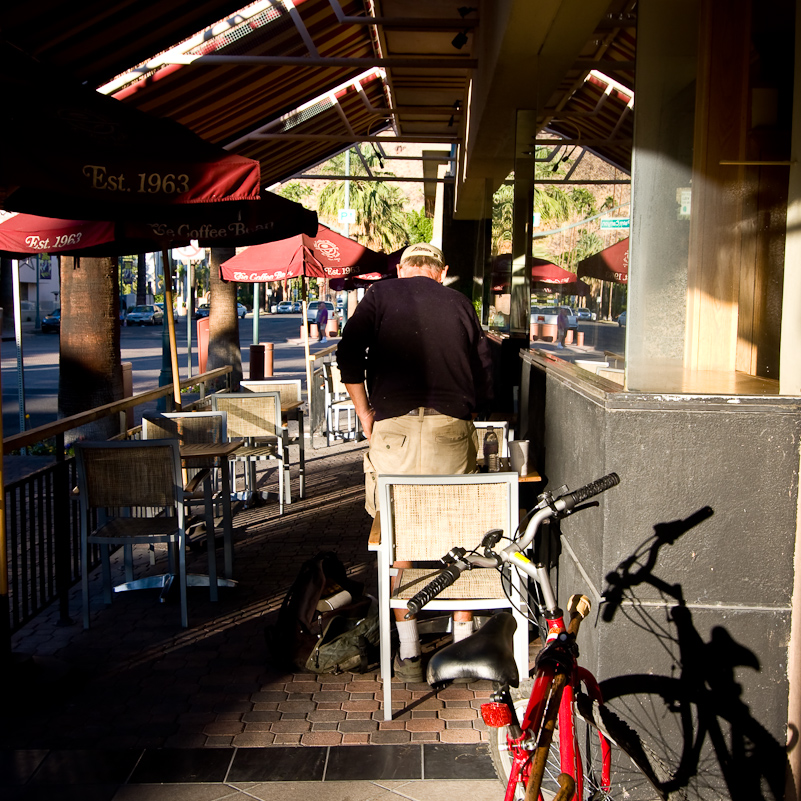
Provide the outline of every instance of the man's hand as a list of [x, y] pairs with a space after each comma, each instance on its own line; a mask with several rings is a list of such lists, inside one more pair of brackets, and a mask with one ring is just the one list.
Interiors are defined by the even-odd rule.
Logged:
[[374, 410], [370, 408], [363, 413], [357, 412], [357, 414], [361, 423], [363, 431], [367, 440], [370, 441], [371, 439], [374, 417]]
[[370, 405], [365, 386], [363, 383], [359, 384], [344, 384], [352, 401], [357, 415], [362, 425], [365, 436], [369, 442], [371, 438], [374, 418], [374, 411]]

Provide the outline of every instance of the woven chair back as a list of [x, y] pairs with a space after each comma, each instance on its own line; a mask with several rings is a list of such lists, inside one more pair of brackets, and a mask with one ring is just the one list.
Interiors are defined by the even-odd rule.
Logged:
[[394, 544], [394, 559], [405, 561], [426, 561], [438, 559], [457, 544], [470, 549], [478, 544], [489, 529], [500, 528], [508, 538], [513, 532], [508, 531], [510, 518], [508, 482], [483, 484], [398, 484], [392, 486], [392, 505]]
[[240, 382], [240, 388], [249, 392], [261, 393], [278, 391], [283, 402], [288, 403], [294, 403], [302, 401], [301, 392], [301, 380], [284, 381], [272, 380], [261, 380], [257, 381], [244, 381]]
[[156, 443], [132, 442], [111, 443], [107, 446], [78, 447], [79, 468], [83, 476], [82, 492], [86, 493], [87, 508], [162, 507], [172, 506], [176, 503], [181, 480], [178, 440], [161, 440]]
[[216, 444], [224, 441], [224, 414], [194, 414], [190, 413], [183, 415], [169, 415], [145, 416], [142, 421], [146, 440], [168, 438], [179, 439], [182, 444]]
[[280, 436], [281, 420], [281, 403], [280, 392], [254, 393], [253, 392], [216, 394], [212, 396], [213, 408], [217, 411], [226, 411], [228, 434], [230, 438], [272, 438]]
[[336, 363], [330, 363], [328, 367], [330, 371], [331, 391], [334, 395], [340, 395], [347, 396], [347, 390], [343, 381], [342, 381], [340, 369]]
[[[143, 434], [144, 440], [165, 439], [178, 439], [181, 444], [215, 444], [227, 441], [226, 416], [224, 412], [190, 412], [188, 413], [170, 413], [144, 414], [142, 420]], [[183, 459], [183, 466], [189, 468], [202, 468], [208, 466], [208, 459], [199, 458], [197, 459]]]

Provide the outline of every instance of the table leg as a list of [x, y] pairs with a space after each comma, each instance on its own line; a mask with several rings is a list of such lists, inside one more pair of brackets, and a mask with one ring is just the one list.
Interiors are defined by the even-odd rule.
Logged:
[[231, 579], [233, 575], [233, 539], [232, 526], [231, 493], [229, 472], [225, 465], [221, 470], [222, 488], [222, 505], [224, 540], [224, 574], [227, 579]]
[[218, 590], [216, 560], [214, 516], [211, 479], [211, 471], [204, 480], [203, 484], [204, 488], [204, 497], [206, 524], [206, 532], [208, 563], [209, 586], [210, 590], [209, 595], [212, 602], [218, 602]]
[[304, 416], [302, 411], [298, 412], [298, 431], [299, 453], [299, 499], [305, 499], [305, 446], [304, 423]]

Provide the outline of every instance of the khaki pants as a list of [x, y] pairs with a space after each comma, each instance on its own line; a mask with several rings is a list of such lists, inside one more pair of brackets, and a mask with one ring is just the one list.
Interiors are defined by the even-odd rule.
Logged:
[[364, 457], [366, 498], [364, 507], [373, 518], [378, 510], [377, 485], [376, 478], [378, 474], [420, 475], [439, 474], [458, 474], [475, 472], [478, 440], [473, 422], [438, 414], [403, 416], [374, 422], [369, 452]]

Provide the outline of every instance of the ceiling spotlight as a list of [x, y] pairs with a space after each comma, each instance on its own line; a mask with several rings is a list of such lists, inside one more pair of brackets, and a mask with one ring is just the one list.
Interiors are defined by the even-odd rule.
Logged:
[[452, 42], [452, 46], [457, 49], [461, 49], [468, 41], [467, 33], [469, 29], [464, 29], [466, 30], [460, 32], [453, 38]]
[[476, 7], [470, 7], [464, 6], [457, 9], [458, 12], [462, 18], [466, 17], [467, 15], [478, 10]]

